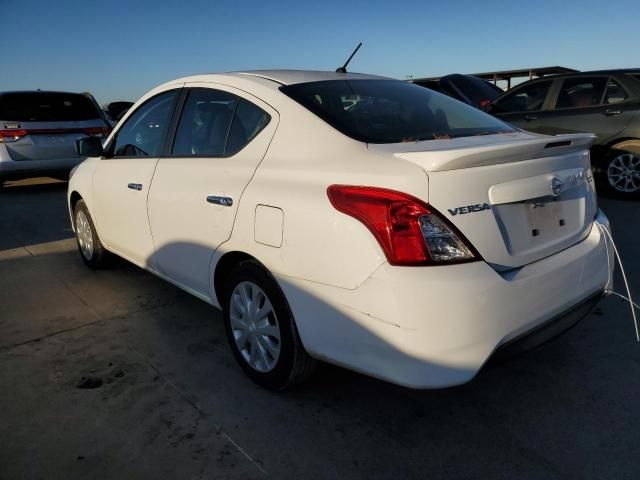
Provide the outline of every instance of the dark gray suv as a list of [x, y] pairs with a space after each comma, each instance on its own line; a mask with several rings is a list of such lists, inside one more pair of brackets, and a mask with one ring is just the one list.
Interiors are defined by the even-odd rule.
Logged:
[[584, 72], [551, 76], [529, 81], [515, 87], [492, 102], [489, 112], [506, 121], [525, 130], [546, 134], [555, 134], [585, 132], [595, 133], [597, 137], [592, 153], [592, 163], [600, 188], [624, 198], [640, 198], [640, 69]]
[[75, 143], [77, 139], [92, 136], [106, 138], [112, 128], [92, 95], [85, 93], [52, 92], [46, 91], [19, 91], [17, 92], [0, 92], [0, 187], [4, 180], [46, 175], [66, 179], [69, 171], [83, 159], [75, 152]]

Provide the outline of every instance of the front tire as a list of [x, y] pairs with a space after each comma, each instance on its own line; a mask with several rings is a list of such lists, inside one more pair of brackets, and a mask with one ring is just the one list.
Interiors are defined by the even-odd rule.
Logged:
[[103, 246], [99, 238], [89, 211], [83, 199], [81, 199], [76, 204], [74, 208], [74, 223], [78, 248], [80, 254], [86, 265], [93, 269], [98, 269], [103, 268], [109, 265], [111, 260], [111, 255]]
[[294, 319], [285, 296], [276, 282], [257, 261], [249, 260], [241, 263], [231, 273], [225, 289], [223, 306], [225, 327], [229, 343], [236, 359], [244, 371], [254, 382], [268, 389], [279, 391], [284, 390], [304, 380], [314, 369], [316, 362], [308, 354], [303, 346], [296, 327]]

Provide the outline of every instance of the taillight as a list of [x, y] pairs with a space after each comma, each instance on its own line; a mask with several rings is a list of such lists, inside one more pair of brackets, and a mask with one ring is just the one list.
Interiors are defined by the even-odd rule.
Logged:
[[16, 141], [28, 134], [27, 130], [23, 129], [4, 129], [0, 131], [0, 143], [11, 143]]
[[491, 101], [487, 99], [482, 99], [484, 100], [480, 100], [479, 105], [480, 109], [484, 111], [488, 111], [490, 107], [491, 103]]
[[479, 260], [479, 255], [467, 243], [460, 233], [443, 219], [438, 212], [424, 202], [408, 194], [386, 189], [374, 187], [339, 185], [328, 186], [327, 194], [333, 206], [339, 211], [353, 217], [361, 222], [371, 231], [383, 250], [390, 264], [408, 266], [428, 265], [448, 263], [458, 263]]
[[108, 137], [109, 133], [110, 133], [111, 129], [107, 127], [95, 127], [91, 128], [84, 128], [82, 129], [83, 133], [84, 133], [89, 136], [95, 136], [100, 138], [104, 138]]

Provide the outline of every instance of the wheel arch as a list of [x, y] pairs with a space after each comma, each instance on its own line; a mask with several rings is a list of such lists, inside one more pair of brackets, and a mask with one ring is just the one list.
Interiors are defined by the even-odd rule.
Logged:
[[76, 190], [73, 190], [69, 196], [69, 209], [71, 221], [72, 226], [75, 232], [75, 222], [74, 213], [75, 207], [78, 202], [79, 201], [83, 199], [83, 198], [80, 193]]
[[633, 142], [637, 144], [639, 146], [634, 150], [638, 150], [631, 153], [636, 153], [640, 154], [640, 138], [630, 137], [621, 137], [623, 138], [619, 138], [612, 141], [607, 144], [607, 148], [611, 149], [617, 146], [618, 145], [629, 142]]
[[599, 167], [603, 167], [611, 152], [617, 145], [627, 142], [638, 142], [639, 146], [638, 154], [640, 151], [640, 138], [632, 137], [619, 137], [612, 139], [605, 143], [600, 145], [595, 145], [591, 147], [592, 158], [591, 159], [592, 165]]
[[224, 284], [225, 280], [233, 269], [242, 262], [249, 260], [254, 260], [262, 265], [268, 273], [268, 270], [254, 256], [242, 251], [231, 251], [223, 254], [217, 262], [214, 268], [213, 279], [213, 295], [215, 300], [221, 308], [223, 308], [222, 295], [224, 288]]

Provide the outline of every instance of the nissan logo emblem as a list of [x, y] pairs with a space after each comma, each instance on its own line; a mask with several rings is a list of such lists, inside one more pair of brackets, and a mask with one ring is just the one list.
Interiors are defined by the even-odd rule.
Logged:
[[551, 188], [553, 193], [553, 195], [557, 196], [558, 195], [562, 192], [564, 185], [564, 184], [559, 178], [555, 177], [552, 180], [551, 184]]

